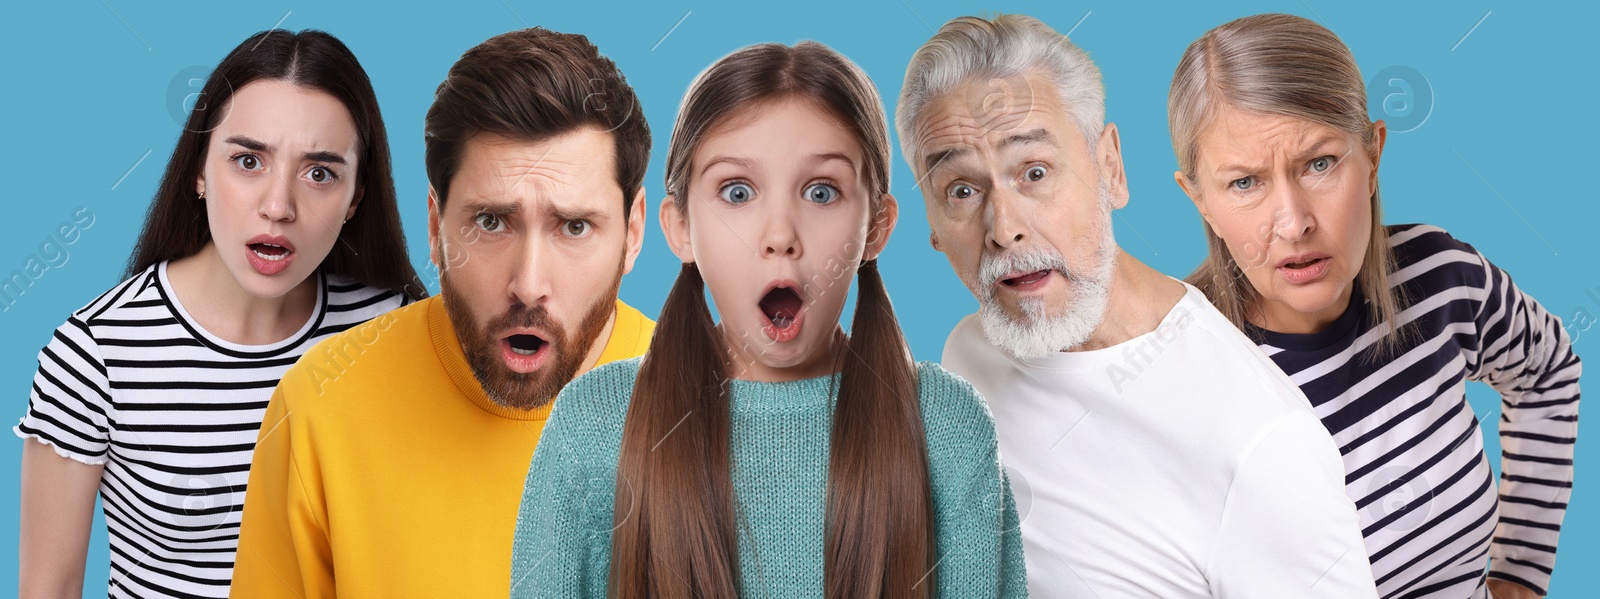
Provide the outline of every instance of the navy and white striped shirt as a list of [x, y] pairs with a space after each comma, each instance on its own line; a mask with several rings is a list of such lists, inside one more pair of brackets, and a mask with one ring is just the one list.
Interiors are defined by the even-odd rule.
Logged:
[[40, 353], [28, 411], [13, 431], [53, 446], [58, 454], [83, 463], [104, 466], [100, 491], [111, 547], [109, 596], [227, 597], [229, 589], [249, 466], [266, 405], [281, 375], [314, 343], [404, 304], [401, 295], [335, 275], [319, 276], [318, 300], [313, 314], [301, 331], [278, 343], [247, 347], [212, 336], [191, 319], [167, 281], [165, 261], [121, 283], [71, 315]]
[[[1326, 330], [1312, 334], [1283, 334], [1247, 327], [1266, 353], [1301, 387], [1344, 455], [1347, 491], [1359, 510], [1372, 568], [1381, 597], [1486, 597], [1484, 573], [1545, 593], [1551, 576], [1559, 531], [1571, 489], [1581, 366], [1560, 321], [1517, 288], [1509, 276], [1468, 245], [1429, 225], [1388, 226], [1388, 240], [1398, 262], [1390, 283], [1401, 287], [1407, 302], [1395, 319], [1405, 334], [1397, 351], [1382, 355], [1375, 346], [1385, 332], [1356, 292], [1346, 312]], [[1465, 380], [1484, 381], [1500, 393], [1501, 477], [1497, 488], [1484, 448], [1478, 419], [1466, 401]]]

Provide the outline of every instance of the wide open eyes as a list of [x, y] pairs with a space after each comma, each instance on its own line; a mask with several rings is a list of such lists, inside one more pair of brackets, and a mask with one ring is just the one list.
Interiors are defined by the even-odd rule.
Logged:
[[755, 191], [749, 184], [741, 182], [734, 182], [724, 185], [719, 191], [719, 195], [727, 202], [737, 205], [745, 203], [754, 198]]
[[837, 188], [830, 184], [822, 183], [818, 183], [809, 186], [805, 189], [804, 196], [808, 201], [819, 204], [826, 204], [834, 201], [840, 197], [841, 193]]

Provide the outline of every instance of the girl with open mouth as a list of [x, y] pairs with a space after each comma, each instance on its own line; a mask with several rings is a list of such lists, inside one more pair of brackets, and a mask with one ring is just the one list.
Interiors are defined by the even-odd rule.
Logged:
[[[993, 422], [975, 389], [935, 364], [913, 362], [876, 265], [898, 215], [888, 184], [890, 152], [885, 113], [873, 85], [858, 67], [821, 43], [763, 44], [739, 50], [711, 66], [691, 85], [671, 138], [661, 219], [671, 249], [684, 262], [646, 356], [597, 368], [566, 386], [558, 399], [530, 467], [514, 544], [511, 594], [516, 597], [879, 597], [1010, 597], [1026, 595], [1016, 506], [999, 461]], [[861, 289], [848, 335], [840, 321], [852, 277]], [[716, 321], [704, 298], [707, 286], [716, 306]]]

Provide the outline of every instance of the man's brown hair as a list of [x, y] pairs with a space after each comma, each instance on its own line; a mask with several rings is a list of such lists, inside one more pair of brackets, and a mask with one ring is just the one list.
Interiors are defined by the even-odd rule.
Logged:
[[603, 56], [585, 36], [561, 33], [537, 27], [500, 34], [468, 50], [452, 67], [437, 91], [425, 119], [425, 158], [427, 174], [442, 208], [459, 164], [464, 142], [480, 133], [496, 134], [519, 141], [541, 141], [588, 126], [598, 127], [612, 135], [617, 183], [623, 192], [625, 217], [631, 211], [631, 202], [642, 185], [649, 158], [650, 133], [637, 97], [613, 61]]

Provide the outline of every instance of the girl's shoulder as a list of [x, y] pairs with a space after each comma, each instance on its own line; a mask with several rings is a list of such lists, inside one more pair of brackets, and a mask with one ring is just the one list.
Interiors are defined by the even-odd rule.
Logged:
[[563, 443], [588, 445], [596, 443], [606, 445], [618, 444], [643, 356], [610, 362], [597, 366], [566, 384], [558, 395], [546, 425], [545, 437], [561, 438]]
[[981, 395], [972, 384], [962, 377], [946, 369], [937, 362], [921, 361], [916, 364], [918, 379], [918, 390], [922, 405], [925, 411], [929, 409], [980, 412], [987, 417], [988, 409]]
[[644, 355], [598, 365], [569, 382], [562, 390], [559, 396], [558, 405], [567, 399], [574, 399], [576, 404], [582, 404], [585, 409], [607, 411], [618, 409], [626, 410]]
[[984, 399], [972, 384], [960, 376], [931, 361], [917, 362], [918, 380], [918, 392], [927, 442], [931, 458], [947, 449], [957, 449], [957, 453], [967, 451], [991, 452], [997, 444], [993, 415]]

